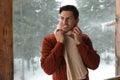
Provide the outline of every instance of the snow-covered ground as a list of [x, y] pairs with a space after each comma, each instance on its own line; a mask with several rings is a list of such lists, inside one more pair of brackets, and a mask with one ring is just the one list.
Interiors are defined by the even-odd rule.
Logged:
[[[89, 72], [90, 80], [103, 80], [107, 78], [109, 78], [115, 76], [115, 64], [113, 63], [109, 64], [109, 65], [104, 63], [100, 63], [100, 66], [95, 70], [89, 70]], [[25, 80], [52, 80], [52, 76], [45, 74], [43, 70], [41, 69], [40, 64], [38, 56], [36, 59], [35, 57], [35, 61], [38, 63], [32, 64], [31, 64], [30, 68], [31, 67], [30, 71], [27, 70], [27, 67], [24, 68], [25, 72], [24, 71], [25, 75]], [[21, 63], [21, 59], [15, 59], [14, 62], [15, 71], [14, 76], [14, 80], [22, 80], [22, 72], [21, 68], [22, 64]], [[34, 68], [33, 67], [37, 68], [33, 71]]]
[[103, 80], [108, 78], [116, 76], [115, 75], [115, 65], [113, 64], [108, 64], [110, 65], [104, 64], [101, 63], [99, 67], [95, 70], [94, 71], [92, 70], [88, 70], [90, 71], [89, 76], [90, 76], [90, 80]]

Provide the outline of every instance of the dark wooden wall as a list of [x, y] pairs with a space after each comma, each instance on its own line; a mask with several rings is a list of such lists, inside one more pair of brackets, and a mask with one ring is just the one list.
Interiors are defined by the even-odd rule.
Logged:
[[12, 0], [0, 0], [0, 80], [13, 80], [13, 37], [12, 33], [13, 35], [12, 28]]

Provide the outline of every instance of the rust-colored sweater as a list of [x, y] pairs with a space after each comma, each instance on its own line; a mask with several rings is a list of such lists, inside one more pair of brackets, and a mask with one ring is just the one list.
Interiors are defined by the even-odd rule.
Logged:
[[[42, 44], [42, 49], [41, 53], [42, 53], [41, 61], [41, 65], [44, 71], [49, 75], [51, 75], [52, 73], [53, 80], [67, 80], [66, 65], [63, 54], [64, 54], [64, 44], [56, 41], [56, 39], [54, 35], [55, 34], [49, 34], [51, 35], [46, 35], [48, 36], [44, 37]], [[87, 68], [93, 69], [93, 70], [97, 68], [99, 64], [100, 60], [100, 58], [96, 51], [93, 48], [92, 43], [90, 39], [87, 35], [83, 34], [82, 38], [83, 42], [82, 42], [78, 45], [76, 45], [78, 48], [84, 64]], [[89, 80], [88, 73], [86, 76], [86, 79], [83, 80]], [[72, 49], [72, 46], [71, 47]]]

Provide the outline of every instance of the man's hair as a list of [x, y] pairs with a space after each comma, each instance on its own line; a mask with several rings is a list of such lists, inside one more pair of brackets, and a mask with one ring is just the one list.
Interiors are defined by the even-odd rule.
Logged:
[[72, 11], [75, 18], [76, 20], [79, 16], [79, 12], [75, 6], [71, 5], [66, 5], [61, 7], [60, 6], [59, 14], [63, 11]]

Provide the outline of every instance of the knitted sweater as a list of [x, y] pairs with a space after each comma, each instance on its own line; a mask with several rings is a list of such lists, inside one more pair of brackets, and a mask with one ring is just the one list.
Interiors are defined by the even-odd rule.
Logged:
[[[40, 61], [41, 59], [41, 66], [45, 72], [49, 75], [53, 74], [52, 75], [53, 80], [67, 80], [66, 65], [63, 54], [64, 54], [64, 44], [56, 41], [56, 39], [54, 35], [55, 34], [52, 34], [45, 36], [42, 42], [42, 48], [41, 52], [42, 54]], [[83, 43], [82, 41], [79, 45], [75, 45], [77, 46], [81, 56], [84, 64], [86, 67], [91, 69], [94, 70], [98, 67], [100, 60], [100, 58], [96, 51], [94, 49], [92, 45], [92, 43], [89, 37], [85, 34], [83, 34], [82, 37]], [[89, 77], [87, 73], [86, 77], [87, 78], [83, 80], [89, 80]], [[71, 47], [72, 49], [72, 46]]]

